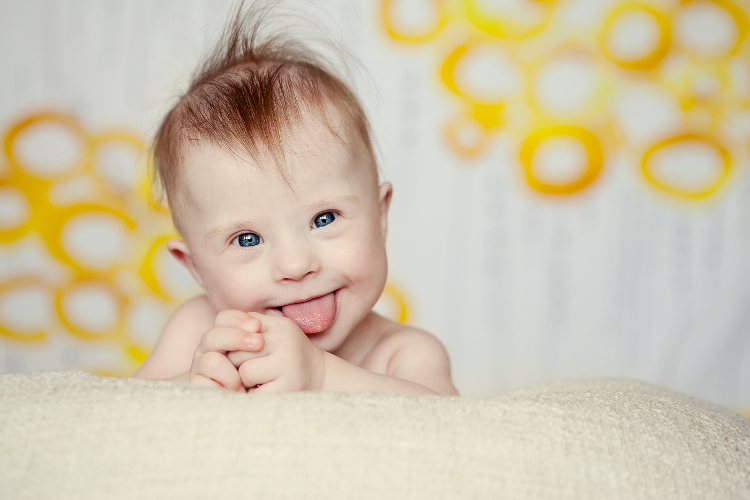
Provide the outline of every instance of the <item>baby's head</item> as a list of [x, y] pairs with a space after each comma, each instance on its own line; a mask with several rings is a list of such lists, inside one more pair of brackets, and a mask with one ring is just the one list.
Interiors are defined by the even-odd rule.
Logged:
[[392, 186], [379, 182], [365, 115], [358, 101], [347, 86], [299, 44], [275, 40], [256, 46], [254, 32], [246, 33], [247, 18], [238, 14], [219, 47], [203, 66], [187, 92], [165, 118], [155, 138], [155, 164], [160, 183], [165, 187], [175, 225], [183, 239], [168, 242], [169, 251], [187, 268], [204, 289], [215, 312], [228, 309], [284, 315], [295, 321], [317, 346], [330, 352], [338, 347], [371, 310], [383, 290], [387, 272], [385, 248], [386, 218]]

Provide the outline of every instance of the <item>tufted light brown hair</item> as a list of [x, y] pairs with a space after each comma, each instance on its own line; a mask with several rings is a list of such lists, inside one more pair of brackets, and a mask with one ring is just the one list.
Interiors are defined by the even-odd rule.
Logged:
[[215, 47], [197, 70], [187, 91], [167, 114], [158, 129], [153, 144], [154, 166], [152, 185], [164, 188], [176, 229], [183, 235], [180, 216], [186, 203], [180, 183], [180, 161], [191, 144], [208, 141], [221, 147], [240, 157], [247, 155], [260, 168], [266, 170], [267, 159], [272, 158], [272, 169], [284, 183], [290, 184], [284, 165], [284, 155], [294, 128], [305, 124], [310, 114], [321, 117], [320, 122], [339, 140], [354, 152], [364, 155], [363, 163], [377, 175], [376, 165], [366, 116], [358, 99], [345, 83], [330, 70], [323, 58], [303, 43], [277, 34], [260, 40], [261, 29], [270, 12], [268, 8], [247, 8], [240, 2]]

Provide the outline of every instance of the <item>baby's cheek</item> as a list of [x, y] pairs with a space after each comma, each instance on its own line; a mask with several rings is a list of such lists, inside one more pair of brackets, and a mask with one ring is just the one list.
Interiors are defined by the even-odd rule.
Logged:
[[216, 301], [220, 304], [221, 310], [231, 309], [243, 311], [254, 311], [258, 309], [257, 299], [257, 290], [259, 290], [261, 285], [254, 282], [254, 280], [239, 273], [225, 276], [216, 286]]
[[384, 283], [387, 272], [387, 261], [385, 249], [378, 245], [376, 241], [369, 244], [365, 244], [360, 247], [351, 261], [350, 264], [352, 272], [362, 280], [367, 281], [369, 286], [379, 286], [381, 281]]

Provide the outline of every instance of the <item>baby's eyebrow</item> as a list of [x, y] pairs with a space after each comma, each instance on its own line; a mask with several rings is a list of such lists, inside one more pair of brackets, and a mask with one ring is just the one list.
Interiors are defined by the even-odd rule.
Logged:
[[251, 223], [248, 221], [237, 221], [217, 226], [211, 229], [206, 233], [204, 238], [206, 242], [216, 235], [225, 233], [229, 232], [233, 232], [240, 229], [248, 227]]
[[328, 208], [335, 204], [357, 201], [359, 197], [352, 195], [346, 195], [348, 196], [343, 196], [324, 199], [312, 204], [308, 206], [308, 210], [311, 211], [319, 210], [324, 208]]

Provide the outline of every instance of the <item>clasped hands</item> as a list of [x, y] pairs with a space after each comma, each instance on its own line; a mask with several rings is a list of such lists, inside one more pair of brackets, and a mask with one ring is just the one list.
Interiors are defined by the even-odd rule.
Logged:
[[214, 320], [214, 326], [204, 334], [194, 354], [189, 376], [190, 384], [220, 387], [241, 392], [274, 393], [323, 389], [326, 374], [325, 353], [311, 342], [295, 322], [282, 316], [247, 313], [235, 310], [227, 310], [219, 313]]

